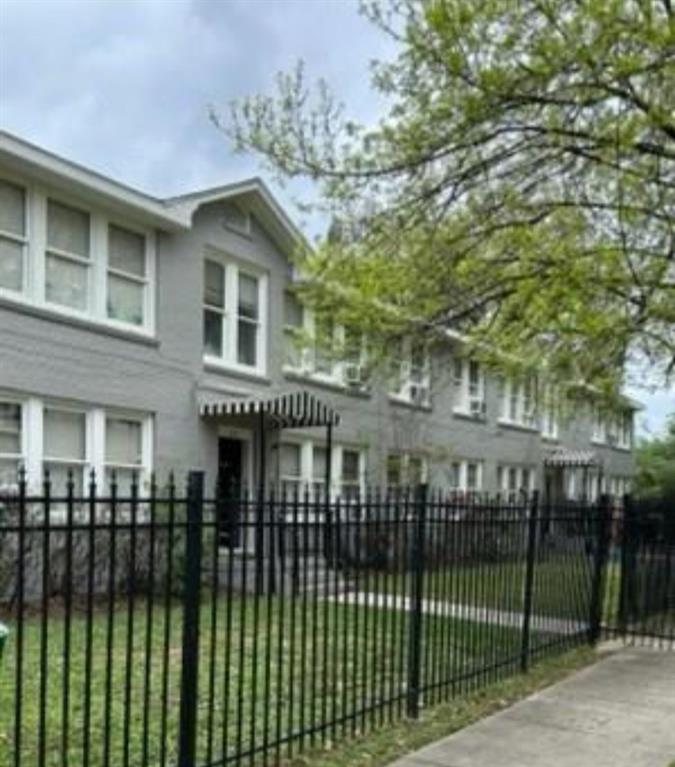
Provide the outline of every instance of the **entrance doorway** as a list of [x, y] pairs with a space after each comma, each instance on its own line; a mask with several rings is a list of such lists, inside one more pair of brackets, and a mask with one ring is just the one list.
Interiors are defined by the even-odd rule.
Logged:
[[227, 437], [219, 437], [218, 444], [218, 514], [219, 541], [222, 546], [235, 547], [239, 545], [240, 530], [239, 529], [240, 505], [239, 501], [243, 487], [243, 468], [244, 444], [243, 440]]

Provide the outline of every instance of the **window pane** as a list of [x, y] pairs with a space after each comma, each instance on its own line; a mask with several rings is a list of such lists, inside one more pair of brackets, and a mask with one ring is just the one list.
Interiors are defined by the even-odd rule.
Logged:
[[116, 478], [117, 498], [129, 498], [131, 495], [131, 488], [134, 475], [136, 473], [137, 483], [140, 483], [139, 471], [134, 469], [113, 468], [107, 467], [105, 473], [105, 485], [109, 492], [112, 481], [113, 470]]
[[288, 291], [284, 293], [284, 325], [297, 328], [302, 328], [303, 324], [303, 308], [296, 296]]
[[141, 277], [145, 276], [145, 236], [110, 224], [108, 231], [108, 262], [110, 267]]
[[219, 313], [206, 310], [204, 314], [203, 339], [205, 353], [211, 355], [219, 357], [223, 357], [223, 316]]
[[244, 320], [239, 320], [238, 327], [238, 362], [242, 364], [253, 366], [257, 365], [257, 334], [258, 328], [257, 324]]
[[0, 488], [12, 487], [18, 484], [19, 461], [16, 460], [0, 459]]
[[408, 477], [407, 479], [409, 484], [414, 485], [418, 484], [422, 482], [422, 470], [423, 464], [421, 458], [414, 456], [410, 456], [408, 464]]
[[144, 285], [113, 274], [108, 274], [108, 293], [107, 310], [109, 318], [137, 325], [143, 325], [144, 319]]
[[451, 487], [455, 488], [459, 488], [461, 483], [461, 464], [458, 462], [453, 462], [451, 465], [450, 483]]
[[23, 257], [24, 247], [22, 244], [0, 237], [0, 288], [4, 288], [17, 291], [21, 291], [23, 286]]
[[518, 489], [517, 473], [517, 469], [512, 467], [508, 471], [508, 488], [510, 491], [514, 491]]
[[52, 458], [84, 460], [85, 456], [85, 414], [51, 409], [44, 409], [44, 455]]
[[49, 200], [47, 215], [47, 238], [48, 246], [87, 258], [90, 250], [89, 235], [89, 215], [85, 212]]
[[352, 451], [344, 450], [342, 456], [342, 477], [343, 481], [359, 481], [359, 453], [356, 451]]
[[467, 489], [473, 490], [478, 489], [478, 468], [477, 464], [473, 463], [467, 463]]
[[238, 295], [238, 311], [240, 316], [252, 319], [258, 319], [258, 279], [240, 272], [238, 286], [239, 290]]
[[46, 266], [46, 298], [49, 302], [81, 310], [86, 310], [88, 301], [87, 296], [88, 268], [84, 265], [48, 254]]
[[206, 260], [204, 264], [204, 303], [214, 307], [225, 308], [225, 270], [223, 266], [213, 261]]
[[387, 458], [386, 470], [387, 478], [387, 485], [393, 486], [400, 484], [401, 476], [401, 460], [400, 456], [390, 455]]
[[44, 467], [45, 472], [49, 471], [51, 496], [61, 497], [65, 496], [67, 492], [68, 472], [72, 471], [72, 479], [75, 496], [82, 496], [83, 486], [83, 476], [84, 472], [81, 465], [73, 464], [53, 463], [45, 462]]
[[21, 406], [13, 403], [0, 403], [0, 454], [8, 454], [19, 455], [21, 452]]
[[314, 446], [313, 449], [313, 461], [312, 474], [314, 480], [323, 481], [326, 475], [327, 457], [327, 452], [326, 448]]
[[300, 463], [300, 446], [292, 444], [282, 444], [280, 447], [280, 474], [285, 477], [300, 477], [301, 472]]
[[0, 230], [21, 236], [25, 236], [25, 192], [22, 188], [4, 180], [0, 180]]
[[106, 418], [106, 448], [105, 461], [109, 464], [131, 464], [140, 465], [142, 461], [142, 427], [140, 422], [133, 420], [118, 418]]

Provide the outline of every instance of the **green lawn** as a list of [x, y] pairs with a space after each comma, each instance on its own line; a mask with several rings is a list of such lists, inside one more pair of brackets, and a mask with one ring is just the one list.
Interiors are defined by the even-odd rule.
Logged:
[[[505, 611], [522, 612], [525, 577], [525, 563], [519, 562], [482, 563], [476, 566], [466, 565], [439, 568], [423, 574], [423, 592], [425, 598], [462, 604], [488, 607]], [[539, 615], [559, 618], [586, 619], [590, 606], [590, 594], [592, 578], [592, 563], [590, 558], [584, 554], [569, 555], [557, 554], [540, 560], [536, 563], [533, 596], [533, 612]], [[361, 579], [359, 586], [362, 590], [379, 590], [386, 593], [409, 594], [411, 587], [411, 576], [407, 572], [385, 575], [371, 575], [367, 580]]]
[[[408, 616], [401, 611], [341, 605], [314, 598], [225, 600], [204, 600], [201, 625], [198, 725], [198, 763], [272, 742], [329, 721], [345, 719], [325, 733], [330, 742], [400, 717], [405, 708]], [[81, 766], [85, 716], [90, 716], [90, 766], [104, 765], [104, 752], [109, 748], [110, 765], [134, 765], [175, 764], [177, 747], [178, 709], [181, 663], [181, 606], [174, 604], [168, 614], [158, 606], [148, 620], [147, 604], [136, 604], [133, 612], [133, 641], [128, 645], [128, 610], [120, 604], [114, 613], [110, 663], [107, 656], [108, 622], [105, 609], [96, 612], [92, 625], [91, 706], [85, 711], [86, 620], [78, 613], [71, 620], [68, 720], [68, 742], [62, 742], [65, 620], [57, 615], [58, 605], [48, 623], [45, 764]], [[520, 632], [502, 627], [426, 615], [423, 621], [422, 673], [427, 685], [474, 674], [473, 684], [483, 684], [496, 677], [496, 672], [480, 672], [487, 666], [518, 655]], [[39, 746], [41, 625], [38, 616], [26, 620], [24, 638], [22, 748], [23, 764], [35, 764]], [[10, 620], [11, 633], [0, 670], [0, 764], [9, 764], [13, 750], [16, 632]], [[423, 695], [425, 705], [441, 699], [448, 688], [438, 685]], [[384, 700], [392, 700], [386, 709], [347, 718]], [[320, 745], [321, 735], [305, 736], [303, 746]], [[106, 710], [106, 690], [112, 689], [110, 710]], [[166, 652], [168, 677], [162, 678]], [[168, 624], [169, 644], [163, 640]], [[167, 707], [161, 705], [166, 688]]]

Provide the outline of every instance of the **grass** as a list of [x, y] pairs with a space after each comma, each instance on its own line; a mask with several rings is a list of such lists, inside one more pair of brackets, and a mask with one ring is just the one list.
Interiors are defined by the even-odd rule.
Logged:
[[[437, 569], [424, 576], [424, 590], [425, 598], [485, 607], [518, 613], [522, 611], [525, 576], [525, 563], [519, 562], [480, 563], [480, 565]], [[582, 620], [587, 618], [590, 609], [591, 569], [593, 564], [587, 555], [580, 553], [574, 556], [567, 554], [558, 554], [536, 563], [533, 596], [533, 613], [544, 616]], [[377, 588], [386, 593], [405, 594], [410, 591], [410, 576], [403, 572], [369, 580], [367, 589]]]
[[[272, 743], [292, 734], [295, 747], [318, 746], [320, 734], [301, 736], [297, 734], [333, 721], [340, 723], [323, 730], [331, 742], [402, 717], [405, 707], [409, 618], [403, 611], [343, 605], [312, 598], [218, 599], [205, 601], [201, 615], [198, 723], [198, 764]], [[73, 615], [68, 630], [65, 619], [54, 610], [47, 623], [45, 709], [45, 765], [82, 765], [85, 716], [90, 715], [89, 765], [101, 767], [108, 748], [111, 765], [176, 763], [181, 663], [182, 608], [178, 603], [148, 611], [147, 603], [136, 603], [131, 611], [121, 603], [113, 613], [113, 630], [108, 659], [109, 623], [105, 609], [96, 612], [92, 622], [90, 708], [85, 710], [85, 678], [87, 622], [81, 612]], [[422, 674], [427, 683], [438, 683], [426, 696], [426, 703], [437, 702], [448, 690], [441, 681], [466, 677], [481, 685], [498, 675], [484, 670], [500, 661], [517, 660], [521, 632], [504, 627], [426, 615], [423, 620]], [[25, 764], [36, 763], [39, 752], [41, 631], [39, 615], [25, 620], [22, 689], [22, 755]], [[16, 631], [12, 629], [0, 670], [0, 764], [9, 764], [12, 752]], [[67, 635], [70, 644], [69, 699], [64, 705], [64, 645]], [[64, 710], [68, 718], [67, 741], [62, 741]], [[112, 690], [110, 708], [106, 709], [107, 689]], [[513, 663], [502, 670], [509, 673], [516, 667]]]
[[482, 718], [511, 705], [521, 699], [566, 677], [570, 674], [598, 660], [598, 652], [588, 647], [583, 647], [544, 661], [534, 666], [527, 675], [519, 675], [484, 687], [459, 699], [430, 708], [422, 712], [419, 720], [399, 722], [383, 730], [375, 732], [345, 743], [335, 745], [331, 750], [315, 751], [298, 756], [283, 763], [285, 767], [381, 767], [402, 756], [448, 735]]

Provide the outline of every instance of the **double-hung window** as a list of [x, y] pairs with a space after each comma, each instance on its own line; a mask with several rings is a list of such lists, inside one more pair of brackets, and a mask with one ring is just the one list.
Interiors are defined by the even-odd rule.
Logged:
[[260, 354], [259, 346], [260, 324], [260, 314], [259, 281], [258, 277], [239, 271], [238, 276], [237, 351], [237, 363], [252, 367], [258, 367]]
[[279, 458], [279, 476], [282, 493], [284, 493], [289, 497], [295, 497], [296, 493], [300, 494], [302, 485], [301, 450], [301, 445], [292, 443], [284, 443], [280, 445]]
[[497, 489], [501, 493], [508, 499], [512, 501], [518, 499], [524, 491], [526, 493], [532, 492], [535, 488], [536, 476], [534, 468], [526, 466], [504, 465], [497, 466]]
[[484, 375], [479, 362], [475, 360], [457, 357], [454, 361], [453, 367], [454, 399], [454, 411], [461, 414], [470, 415], [476, 418], [483, 418], [486, 412]]
[[499, 381], [500, 411], [500, 422], [510, 425], [515, 425], [530, 428], [535, 428], [537, 423], [536, 406], [536, 380], [532, 377], [527, 377], [523, 380], [507, 379], [502, 377]]
[[464, 492], [477, 492], [482, 489], [483, 477], [483, 469], [482, 462], [475, 460], [469, 459], [467, 460], [459, 460], [453, 461], [450, 465], [450, 485], [452, 489]]
[[294, 370], [302, 370], [305, 365], [305, 359], [306, 355], [301, 342], [304, 325], [304, 313], [302, 305], [293, 293], [286, 291], [284, 295], [284, 365]]
[[361, 491], [361, 485], [360, 452], [356, 450], [351, 450], [343, 448], [342, 452], [341, 465], [340, 492], [343, 499], [348, 500], [359, 500]]
[[105, 426], [105, 461], [106, 483], [109, 488], [113, 471], [115, 473], [118, 495], [123, 496], [128, 496], [135, 476], [140, 486], [142, 478], [143, 463], [142, 422], [136, 419], [112, 416], [107, 416]]
[[47, 245], [45, 271], [46, 275], [45, 296], [47, 302], [86, 313], [91, 307], [90, 275], [92, 263], [91, 256], [90, 215], [86, 212], [50, 199], [47, 202]]
[[559, 406], [557, 396], [549, 386], [543, 391], [542, 414], [541, 424], [542, 432], [542, 436], [547, 439], [554, 440], [558, 439], [559, 433]]
[[405, 452], [403, 453], [392, 453], [388, 455], [386, 467], [387, 479], [387, 485], [391, 488], [396, 488], [402, 486], [413, 487], [421, 483], [426, 482], [428, 471], [427, 462], [425, 457], [420, 455]]
[[591, 438], [593, 442], [603, 444], [607, 442], [608, 431], [607, 417], [601, 408], [597, 406], [593, 408], [592, 417], [592, 434]]
[[108, 230], [107, 300], [107, 318], [138, 326], [145, 325], [147, 285], [146, 236], [109, 223]]
[[258, 373], [264, 373], [264, 343], [263, 294], [264, 278], [241, 268], [236, 263], [206, 258], [204, 265], [203, 322], [203, 348], [207, 360], [228, 367]]
[[62, 497], [66, 494], [68, 474], [72, 474], [75, 495], [81, 495], [83, 487], [87, 452], [86, 427], [86, 413], [47, 406], [44, 410], [43, 421], [43, 439], [44, 469], [49, 471], [52, 495]]
[[14, 486], [18, 480], [18, 471], [25, 458], [23, 448], [22, 406], [18, 403], [4, 401], [0, 403], [0, 487], [7, 485]]
[[328, 455], [327, 449], [323, 446], [313, 445], [312, 450], [312, 496], [315, 501], [319, 501], [325, 498], [326, 474]]
[[394, 399], [420, 406], [428, 407], [430, 403], [430, 372], [431, 364], [428, 349], [408, 339], [401, 342], [399, 356], [393, 361], [394, 367], [394, 374], [393, 389], [390, 393]]
[[12, 183], [0, 179], [0, 289], [20, 293], [24, 291], [26, 282], [27, 224], [26, 218], [26, 193], [23, 188]]

